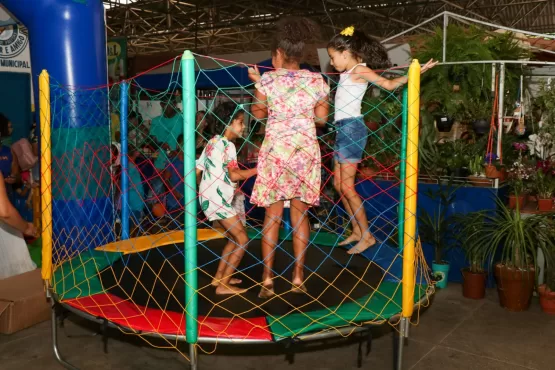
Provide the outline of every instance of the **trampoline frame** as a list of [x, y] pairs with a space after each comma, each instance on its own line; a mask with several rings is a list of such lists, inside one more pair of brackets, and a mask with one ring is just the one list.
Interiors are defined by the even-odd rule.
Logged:
[[[401, 312], [387, 319], [364, 323], [360, 326], [354, 326], [354, 325], [331, 329], [317, 333], [307, 333], [291, 338], [283, 338], [275, 341], [267, 340], [203, 337], [198, 338], [198, 344], [215, 344], [219, 343], [243, 345], [256, 344], [278, 344], [292, 340], [303, 342], [314, 342], [339, 337], [345, 334], [350, 335], [371, 330], [371, 328], [381, 326], [388, 323], [393, 326], [398, 324], [400, 325], [399, 336], [400, 339], [394, 362], [394, 369], [400, 369], [401, 363], [404, 338], [408, 337], [408, 326], [409, 322], [404, 318]], [[187, 342], [186, 335], [171, 335], [152, 332], [138, 332], [134, 329], [97, 317], [76, 308], [59, 300], [58, 296], [49, 287], [47, 290], [47, 296], [51, 301], [51, 323], [53, 350], [57, 361], [67, 369], [74, 370], [80, 370], [65, 360], [59, 348], [57, 339], [58, 335], [58, 330], [56, 309], [56, 305], [77, 316], [100, 325], [105, 325], [110, 328], [119, 330], [127, 334], [137, 334], [152, 338], [163, 338], [169, 340], [183, 342]], [[426, 293], [414, 305], [414, 309], [417, 310], [428, 306], [436, 290], [434, 285], [427, 286]], [[195, 344], [189, 345], [189, 357], [191, 365], [191, 370], [195, 368], [198, 357]], [[393, 331], [394, 338], [396, 335], [397, 331]]]

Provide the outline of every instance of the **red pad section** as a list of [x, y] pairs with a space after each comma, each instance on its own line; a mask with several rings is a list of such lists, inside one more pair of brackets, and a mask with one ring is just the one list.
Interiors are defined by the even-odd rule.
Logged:
[[[103, 293], [64, 301], [62, 302], [93, 316], [105, 319], [118, 325], [139, 331], [169, 335], [185, 335], [185, 315], [181, 313], [166, 311], [139, 306], [128, 300], [124, 300], [108, 293]], [[271, 341], [272, 339], [265, 317], [246, 319], [237, 317], [231, 318], [199, 317], [199, 338], [221, 338], [243, 340], [254, 340]]]

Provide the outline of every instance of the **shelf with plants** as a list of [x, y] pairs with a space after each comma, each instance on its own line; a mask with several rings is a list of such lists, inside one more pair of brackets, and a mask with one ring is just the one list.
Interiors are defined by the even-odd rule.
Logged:
[[[512, 33], [490, 33], [480, 28], [450, 24], [447, 29], [446, 46], [446, 61], [456, 63], [437, 66], [422, 76], [422, 103], [434, 115], [436, 126], [440, 132], [449, 132], [455, 121], [472, 124], [477, 134], [486, 134], [489, 130], [495, 93], [491, 88], [493, 79], [491, 67], [486, 64], [455, 64], [459, 62], [510, 60], [522, 60], [530, 57], [530, 53], [522, 47]], [[438, 27], [435, 33], [426, 35], [418, 39], [412, 46], [416, 51], [415, 56], [420, 60], [442, 60], [443, 52], [443, 29]], [[521, 66], [508, 64], [505, 68], [504, 95], [505, 106], [510, 107], [514, 105], [518, 96], [518, 88], [523, 70]]]

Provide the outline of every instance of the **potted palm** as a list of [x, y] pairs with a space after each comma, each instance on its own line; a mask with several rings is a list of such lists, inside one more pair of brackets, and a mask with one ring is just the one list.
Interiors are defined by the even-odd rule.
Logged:
[[472, 213], [470, 216], [464, 215], [458, 217], [457, 224], [459, 227], [457, 230], [461, 236], [461, 245], [469, 262], [469, 266], [461, 270], [463, 278], [463, 297], [473, 299], [481, 299], [485, 298], [487, 274], [485, 267], [487, 260], [486, 250], [482, 248], [476, 248], [473, 241], [477, 234], [472, 222], [467, 222], [476, 216]]
[[551, 174], [545, 174], [541, 168], [534, 175], [534, 181], [533, 186], [537, 196], [538, 210], [541, 211], [548, 211], [552, 210], [553, 206], [553, 196], [555, 192], [555, 182]]
[[[525, 311], [529, 306], [535, 283], [538, 248], [547, 256], [551, 249], [555, 247], [555, 224], [552, 217], [548, 217], [544, 214], [522, 217], [519, 207], [512, 211], [500, 200], [496, 198], [497, 208], [495, 212], [483, 211], [472, 213], [466, 216], [463, 233], [467, 246], [471, 253], [484, 254], [493, 266], [501, 306], [511, 311]], [[494, 264], [498, 255], [501, 259]]]
[[454, 215], [448, 215], [448, 207], [455, 199], [457, 188], [452, 187], [450, 183], [446, 185], [440, 185], [437, 190], [429, 189], [425, 194], [430, 198], [435, 201], [436, 206], [432, 213], [421, 208], [421, 214], [419, 218], [419, 232], [423, 242], [433, 245], [434, 251], [434, 260], [432, 266], [432, 270], [437, 287], [442, 288], [447, 288], [448, 277], [450, 266], [448, 262], [444, 260], [446, 250], [457, 242], [453, 232]]

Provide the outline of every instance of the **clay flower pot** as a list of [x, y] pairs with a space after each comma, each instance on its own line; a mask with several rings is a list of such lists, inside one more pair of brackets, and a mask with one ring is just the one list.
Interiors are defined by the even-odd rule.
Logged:
[[548, 288], [546, 284], [544, 284], [538, 287], [538, 292], [540, 296], [540, 305], [544, 313], [555, 315], [555, 293]]
[[486, 287], [486, 282], [487, 276], [486, 272], [475, 273], [470, 271], [471, 270], [467, 268], [461, 270], [463, 277], [463, 297], [471, 299], [482, 299], [485, 297]]
[[514, 194], [510, 194], [512, 195], [509, 195], [509, 208], [511, 209], [515, 209], [518, 201], [519, 207], [519, 209], [523, 209], [523, 208], [527, 203], [527, 196], [525, 195], [519, 195], [517, 198]]
[[486, 165], [485, 169], [485, 173], [486, 177], [493, 179], [498, 179], [503, 182], [506, 178], [506, 169], [502, 167], [499, 171], [494, 165]]
[[510, 311], [519, 312], [527, 310], [529, 307], [535, 283], [535, 269], [532, 265], [527, 269], [519, 269], [507, 266], [499, 263], [495, 265], [495, 277], [497, 284], [497, 288], [499, 296], [500, 305]]
[[541, 211], [548, 211], [552, 210], [553, 206], [553, 200], [552, 198], [546, 199], [539, 199], [538, 197], [538, 210]]

